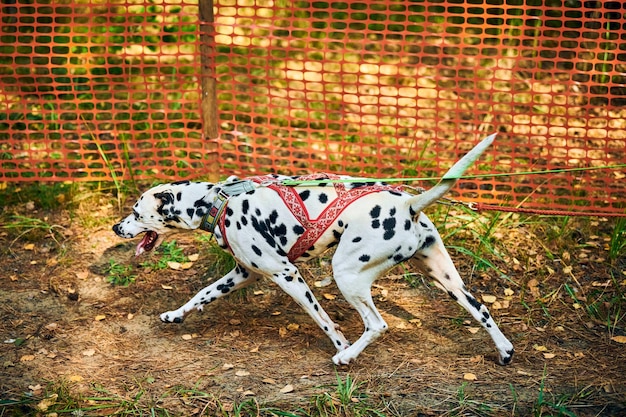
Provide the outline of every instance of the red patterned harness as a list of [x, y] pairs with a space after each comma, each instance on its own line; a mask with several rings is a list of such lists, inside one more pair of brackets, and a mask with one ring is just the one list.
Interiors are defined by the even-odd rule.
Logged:
[[352, 203], [363, 196], [380, 191], [401, 191], [403, 187], [379, 184], [368, 185], [347, 189], [344, 183], [340, 182], [341, 178], [333, 174], [320, 173], [298, 177], [295, 181], [319, 181], [328, 180], [332, 181], [338, 197], [328, 205], [316, 219], [311, 218], [295, 186], [283, 185], [281, 181], [270, 175], [253, 177], [249, 179], [273, 190], [279, 195], [295, 217], [305, 230], [288, 253], [288, 259], [292, 261], [296, 260], [312, 247], [314, 243], [318, 240], [343, 211]]

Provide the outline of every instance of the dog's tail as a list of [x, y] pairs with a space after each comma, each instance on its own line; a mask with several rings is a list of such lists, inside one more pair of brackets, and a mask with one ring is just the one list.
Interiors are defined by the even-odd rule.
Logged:
[[412, 211], [417, 214], [443, 196], [449, 191], [463, 174], [494, 141], [496, 134], [492, 134], [479, 143], [457, 162], [446, 172], [438, 184], [427, 191], [408, 200], [408, 203]]

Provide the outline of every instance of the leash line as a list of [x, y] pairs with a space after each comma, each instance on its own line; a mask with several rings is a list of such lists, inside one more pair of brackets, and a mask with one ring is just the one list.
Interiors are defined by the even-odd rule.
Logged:
[[[593, 167], [582, 167], [555, 169], [551, 169], [535, 171], [510, 172], [502, 173], [491, 173], [481, 174], [463, 175], [456, 177], [449, 177], [446, 179], [475, 179], [497, 177], [532, 175], [559, 174], [562, 173], [577, 172], [597, 170], [626, 168], [626, 163], [622, 164], [608, 165]], [[399, 182], [412, 182], [434, 180], [440, 181], [444, 177], [411, 177], [407, 178], [386, 178], [382, 179], [364, 178], [336, 179], [308, 180], [285, 180], [281, 181], [282, 185], [291, 186], [315, 186], [321, 183], [348, 183]]]

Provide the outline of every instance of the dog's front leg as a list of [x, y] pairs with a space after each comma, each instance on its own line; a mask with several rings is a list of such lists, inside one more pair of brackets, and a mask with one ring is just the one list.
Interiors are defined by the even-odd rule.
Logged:
[[342, 351], [349, 348], [350, 344], [335, 324], [321, 306], [316, 298], [302, 277], [298, 269], [293, 265], [289, 265], [280, 272], [272, 275], [269, 277], [277, 284], [299, 304], [313, 319], [331, 340], [338, 351]]
[[246, 286], [258, 278], [258, 275], [251, 273], [244, 268], [238, 265], [226, 275], [217, 281], [206, 287], [200, 291], [191, 299], [177, 310], [164, 313], [160, 315], [160, 319], [164, 322], [169, 323], [182, 323], [186, 315], [195, 309], [201, 311], [205, 305], [210, 303], [226, 295], [235, 290]]

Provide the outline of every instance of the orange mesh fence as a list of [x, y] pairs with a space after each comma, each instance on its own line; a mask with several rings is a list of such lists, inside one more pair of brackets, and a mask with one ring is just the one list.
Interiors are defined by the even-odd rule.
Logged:
[[[297, 174], [321, 171], [376, 177], [429, 177], [439, 175], [483, 136], [499, 131], [497, 143], [470, 173], [511, 173], [563, 168], [619, 166], [615, 168], [554, 174], [507, 176], [463, 180], [455, 190], [458, 198], [514, 206], [616, 213], [626, 211], [626, 8], [621, 1], [531, 0], [405, 0], [328, 2], [322, 1], [215, 0], [213, 21], [200, 20], [197, 4], [191, 0], [113, 1], [2, 0], [0, 59], [0, 181], [131, 178], [175, 179], [273, 172]], [[209, 94], [201, 80], [215, 79], [217, 120], [208, 120], [200, 101]], [[216, 123], [218, 134], [215, 139], [202, 133], [208, 123]]]

